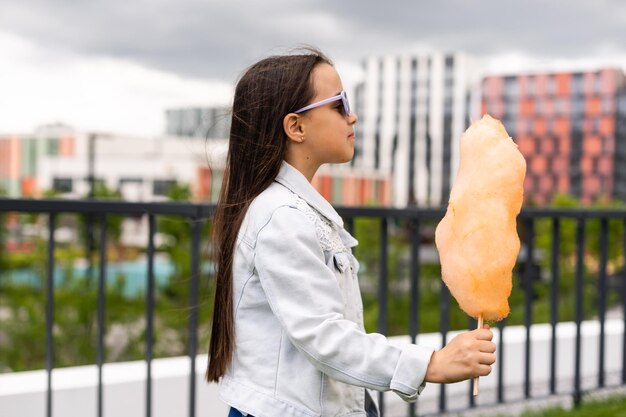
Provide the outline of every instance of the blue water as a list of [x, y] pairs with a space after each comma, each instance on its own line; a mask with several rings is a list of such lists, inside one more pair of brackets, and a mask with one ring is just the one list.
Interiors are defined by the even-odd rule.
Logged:
[[[120, 276], [124, 277], [122, 288], [122, 294], [128, 297], [134, 297], [143, 294], [147, 286], [147, 277], [148, 269], [146, 260], [112, 262], [107, 264], [106, 277], [106, 284], [109, 289], [116, 286]], [[25, 268], [0, 272], [0, 285], [17, 284], [24, 284], [39, 288], [45, 281], [38, 270]], [[154, 259], [154, 268], [155, 286], [162, 287], [168, 283], [175, 271], [174, 265], [170, 261]], [[54, 271], [55, 287], [60, 287], [66, 284], [67, 280], [66, 268], [56, 266]], [[74, 265], [72, 273], [73, 279], [81, 279], [87, 276], [87, 265]], [[98, 280], [99, 272], [98, 265], [95, 265], [92, 274], [94, 280]], [[209, 263], [202, 264], [202, 273], [205, 274], [209, 269]]]

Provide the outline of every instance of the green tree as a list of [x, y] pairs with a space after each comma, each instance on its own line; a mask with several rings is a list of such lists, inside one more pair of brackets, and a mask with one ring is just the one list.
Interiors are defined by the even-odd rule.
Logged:
[[[174, 271], [164, 287], [160, 289], [158, 302], [160, 306], [158, 321], [162, 324], [162, 330], [155, 336], [162, 339], [167, 332], [170, 345], [179, 347], [179, 354], [183, 354], [188, 342], [187, 321], [190, 314], [191, 256], [191, 237], [192, 221], [201, 221], [201, 242], [206, 242], [210, 234], [210, 219], [189, 219], [178, 216], [160, 216], [157, 220], [157, 232], [162, 242], [157, 250], [167, 256], [174, 266]], [[198, 299], [199, 346], [202, 348], [208, 346], [208, 325], [212, 311], [212, 306], [209, 301], [212, 297], [212, 282], [209, 278], [210, 270], [202, 267], [209, 265], [210, 254], [207, 246], [201, 243], [200, 249], [200, 277]], [[189, 202], [192, 197], [191, 188], [186, 184], [174, 183], [169, 190], [167, 196], [171, 201], [184, 202]], [[167, 329], [179, 329], [176, 335]]]
[[[118, 215], [107, 215], [107, 235], [110, 241], [118, 241], [121, 235], [123, 221], [125, 217]], [[122, 196], [119, 190], [108, 188], [104, 182], [99, 181], [95, 183], [94, 198], [100, 200], [121, 200]], [[82, 233], [80, 234], [86, 238], [86, 223], [87, 225], [86, 215], [81, 223]], [[99, 224], [97, 218], [94, 223]]]
[[[387, 330], [390, 335], [408, 334], [410, 327], [410, 308], [411, 302], [410, 265], [411, 253], [410, 235], [413, 226], [409, 220], [395, 220], [388, 223], [387, 273], [388, 285], [387, 310]], [[359, 241], [359, 245], [355, 248], [354, 253], [360, 263], [359, 278], [361, 285], [364, 307], [364, 321], [367, 332], [377, 331], [381, 305], [378, 298], [379, 278], [380, 270], [381, 220], [376, 218], [357, 218], [355, 222], [355, 236]], [[422, 254], [419, 267], [419, 295], [418, 326], [420, 332], [432, 332], [439, 330], [442, 282], [440, 266], [436, 259], [428, 259]], [[458, 307], [455, 301], [451, 297], [450, 306], [449, 326], [453, 329], [466, 329], [469, 319]], [[422, 248], [424, 243], [434, 245], [434, 232], [437, 221], [421, 221], [421, 232]]]
[[[559, 242], [560, 250], [559, 255], [567, 263], [571, 263], [576, 253], [576, 220], [565, 218], [560, 221], [560, 238]], [[548, 268], [551, 263], [552, 227], [552, 219], [544, 219], [537, 220], [536, 231], [536, 238], [537, 246], [545, 256], [542, 260], [542, 266]], [[624, 232], [623, 220], [617, 219], [608, 220], [608, 263], [618, 262], [623, 252], [620, 246], [620, 238]], [[586, 222], [586, 231], [585, 251], [591, 258], [592, 263], [597, 264], [600, 253], [600, 219], [591, 219]], [[580, 201], [571, 195], [557, 194], [550, 204], [551, 208], [572, 209], [584, 207]], [[585, 208], [590, 211], [601, 209], [626, 209], [626, 204], [617, 200], [611, 202], [599, 201]]]
[[[33, 252], [11, 255], [12, 270], [29, 270], [32, 280], [11, 283], [3, 287], [0, 302], [4, 313], [0, 319], [2, 334], [0, 341], [0, 372], [36, 369], [44, 366], [45, 354], [45, 288], [47, 253], [47, 242], [37, 235]], [[97, 251], [93, 252], [92, 274], [76, 267], [84, 256], [80, 242], [66, 241], [57, 243], [55, 251], [56, 278], [55, 293], [55, 366], [71, 366], [91, 363], [95, 360], [97, 329], [97, 281], [98, 260]], [[156, 287], [154, 325], [155, 338], [154, 353], [156, 357], [183, 354], [188, 340], [187, 325], [189, 314], [190, 248], [190, 221], [180, 217], [160, 216], [158, 220], [157, 232], [165, 243], [157, 250], [168, 255], [176, 267], [174, 275], [166, 285]], [[143, 357], [145, 346], [145, 294], [128, 294], [123, 290], [128, 281], [125, 276], [119, 276], [106, 285], [106, 312], [105, 323], [107, 346], [106, 361], [135, 360]], [[202, 275], [199, 298], [200, 347], [207, 346], [210, 311], [208, 304], [210, 290], [205, 271]], [[57, 217], [57, 227], [85, 227], [78, 216], [66, 215]], [[170, 190], [173, 198], [187, 201], [191, 196], [190, 187], [177, 184]], [[114, 230], [122, 225], [109, 222], [109, 244], [115, 244], [120, 234]], [[119, 197], [117, 193], [100, 189], [95, 196]], [[202, 243], [208, 235], [208, 221], [202, 218], [203, 224]], [[208, 254], [201, 245], [201, 261], [205, 262]], [[97, 235], [99, 224], [96, 220], [94, 228]], [[109, 221], [118, 216], [108, 216]], [[42, 223], [47, 216], [41, 216]]]

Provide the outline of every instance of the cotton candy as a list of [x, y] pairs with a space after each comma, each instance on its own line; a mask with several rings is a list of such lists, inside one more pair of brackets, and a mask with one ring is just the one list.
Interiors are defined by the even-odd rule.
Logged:
[[512, 286], [512, 273], [520, 248], [520, 242], [516, 228], [516, 218], [521, 208], [523, 197], [523, 185], [526, 168], [525, 160], [499, 120], [486, 115], [480, 120], [473, 123], [460, 138], [460, 161], [458, 173], [451, 192], [446, 214], [436, 228], [435, 239], [440, 258], [443, 279], [463, 311], [475, 318], [481, 316], [486, 320], [500, 320], [508, 315], [510, 310], [508, 300]]

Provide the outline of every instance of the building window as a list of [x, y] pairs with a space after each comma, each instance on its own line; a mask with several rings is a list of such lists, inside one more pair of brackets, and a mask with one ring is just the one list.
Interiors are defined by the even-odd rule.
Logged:
[[452, 112], [453, 103], [452, 102], [452, 97], [445, 97], [444, 100], [444, 114], [451, 114]]
[[571, 80], [571, 92], [572, 96], [583, 95], [584, 89], [584, 83], [583, 74], [579, 73], [575, 74], [574, 74]]
[[128, 177], [124, 178], [121, 178], [119, 181], [119, 185], [122, 186], [126, 184], [141, 184], [143, 183], [143, 179], [139, 177]]
[[445, 57], [445, 65], [446, 69], [450, 68], [451, 69], [454, 65], [454, 57], [450, 55]]
[[616, 105], [618, 114], [626, 115], [626, 88], [624, 91], [620, 92], [619, 96], [618, 96]]
[[527, 94], [533, 96], [536, 94], [536, 81], [534, 77], [529, 77], [527, 80]]
[[170, 192], [171, 188], [175, 185], [176, 181], [174, 180], [154, 180], [153, 185], [153, 195], [160, 196], [165, 196]]
[[509, 98], [504, 101], [504, 107], [505, 105], [504, 111], [508, 113], [513, 117], [517, 117], [518, 112], [519, 102], [517, 99], [513, 98]]
[[564, 113], [565, 107], [564, 99], [560, 98], [556, 98], [554, 102], [555, 113], [558, 115], [562, 115]]
[[599, 132], [599, 128], [600, 122], [599, 118], [595, 117], [594, 116], [591, 120], [591, 130], [593, 134], [597, 134]]
[[504, 93], [505, 95], [510, 97], [511, 96], [515, 97], [518, 96], [519, 91], [518, 86], [518, 81], [517, 77], [510, 76], [504, 78]]
[[581, 97], [573, 98], [571, 111], [573, 115], [578, 116], [582, 118], [582, 115], [584, 112], [585, 103], [583, 98]]
[[611, 112], [612, 110], [612, 101], [611, 97], [603, 97], [601, 101], [602, 110], [601, 108], [602, 113], [607, 114]]
[[577, 117], [572, 118], [571, 122], [572, 126], [572, 130], [577, 132], [581, 132], [583, 127], [583, 117], [581, 116]]
[[53, 190], [59, 193], [71, 193], [73, 190], [73, 180], [70, 178], [53, 178]]
[[596, 94], [600, 94], [602, 89], [602, 79], [601, 74], [602, 73], [598, 72], [594, 75], [593, 82], [593, 92]]
[[46, 155], [58, 155], [59, 151], [59, 140], [57, 139], [48, 139], [46, 145]]
[[517, 119], [509, 114], [505, 114], [502, 121], [507, 131], [510, 136], [515, 136], [517, 132], [516, 131], [516, 127]]
[[548, 76], [547, 81], [547, 93], [550, 95], [554, 95], [556, 92], [556, 81], [554, 77], [552, 76]]

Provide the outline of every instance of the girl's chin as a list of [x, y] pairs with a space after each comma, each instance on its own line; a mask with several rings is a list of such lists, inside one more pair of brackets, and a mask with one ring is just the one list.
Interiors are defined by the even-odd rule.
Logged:
[[353, 151], [352, 153], [343, 160], [342, 159], [341, 163], [345, 163], [349, 162], [353, 159], [354, 153]]

